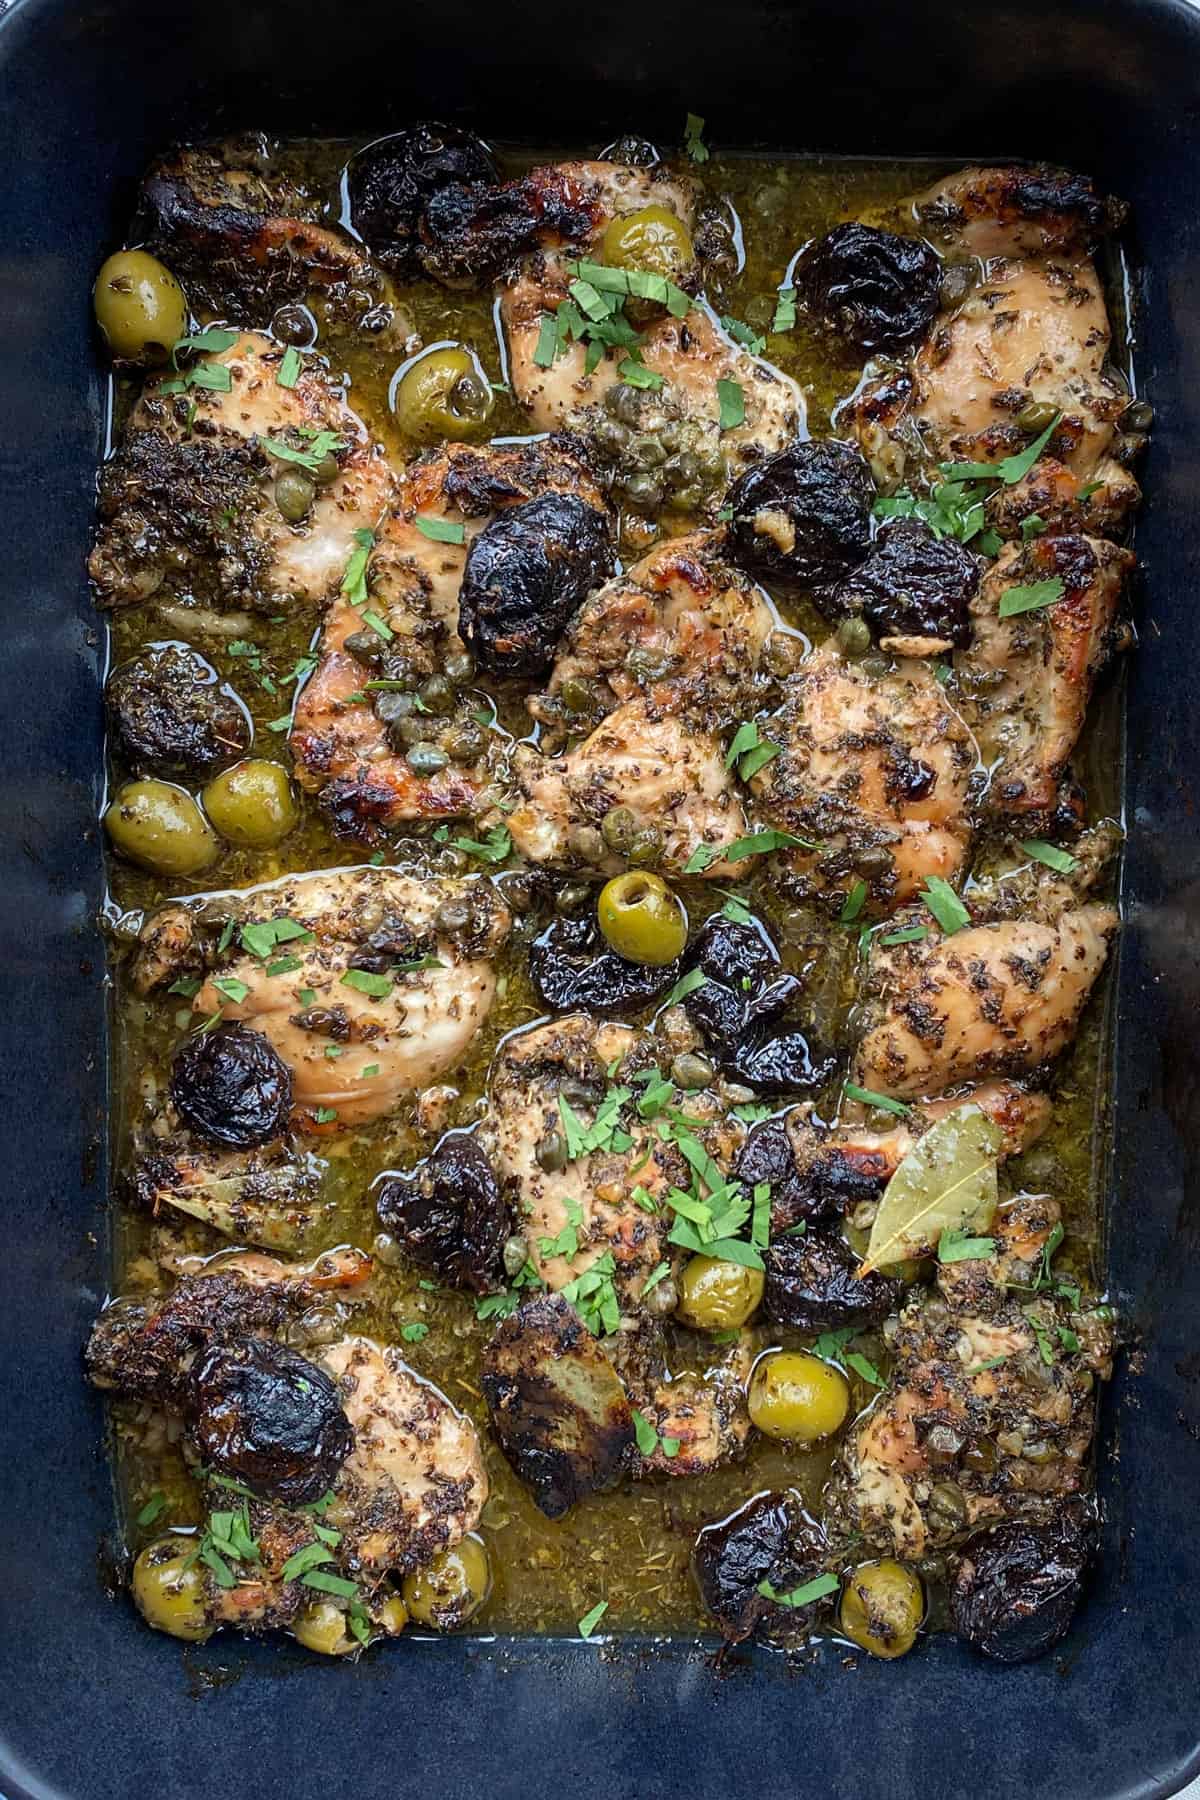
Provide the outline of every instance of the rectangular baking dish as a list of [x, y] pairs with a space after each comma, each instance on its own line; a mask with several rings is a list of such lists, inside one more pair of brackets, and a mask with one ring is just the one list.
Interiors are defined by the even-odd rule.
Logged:
[[[553, 1796], [581, 1788], [613, 1800], [825, 1796], [1087, 1800], [1172, 1794], [1200, 1769], [1200, 1079], [1200, 937], [1194, 916], [1200, 855], [1196, 492], [1200, 491], [1200, 11], [1180, 0], [1008, 0], [1004, 6], [744, 0], [734, 13], [703, 0], [600, 14], [462, 0], [330, 9], [311, 0], [229, 6], [186, 0], [0, 0], [0, 609], [0, 699], [10, 760], [0, 788], [0, 1015], [5, 1251], [0, 1263], [4, 1452], [0, 1513], [0, 1785], [7, 1800], [279, 1799]], [[706, 113], [711, 141], [845, 154], [1046, 157], [1084, 169], [1133, 203], [1131, 290], [1140, 387], [1158, 413], [1139, 528], [1141, 645], [1127, 673], [1127, 826], [1108, 1216], [1110, 1285], [1137, 1339], [1108, 1396], [1099, 1470], [1107, 1517], [1099, 1581], [1059, 1655], [1017, 1670], [985, 1665], [945, 1638], [904, 1662], [842, 1669], [831, 1646], [801, 1670], [757, 1651], [715, 1674], [704, 1649], [684, 1643], [454, 1640], [396, 1646], [349, 1668], [273, 1644], [213, 1644], [190, 1653], [146, 1631], [103, 1581], [114, 1516], [99, 1404], [81, 1380], [80, 1347], [107, 1285], [103, 948], [99, 937], [102, 637], [82, 575], [104, 428], [102, 373], [91, 343], [89, 292], [94, 269], [122, 231], [141, 166], [170, 140], [248, 124], [302, 133], [390, 130], [412, 116], [447, 116], [529, 142], [598, 143], [624, 129], [675, 136], [688, 108]]]

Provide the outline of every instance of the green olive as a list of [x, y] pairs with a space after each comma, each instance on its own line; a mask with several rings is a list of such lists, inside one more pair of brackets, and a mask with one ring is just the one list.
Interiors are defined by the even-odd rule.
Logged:
[[647, 271], [676, 282], [693, 261], [694, 253], [690, 234], [678, 216], [663, 206], [653, 204], [636, 211], [613, 219], [606, 229], [602, 244], [602, 261], [611, 267]]
[[187, 332], [187, 307], [182, 287], [167, 268], [143, 250], [118, 251], [103, 263], [92, 291], [96, 320], [113, 356], [147, 364], [164, 362], [174, 345]]
[[347, 1613], [330, 1601], [313, 1601], [291, 1622], [290, 1631], [304, 1647], [324, 1655], [335, 1656], [343, 1655], [359, 1647], [359, 1640], [348, 1630]]
[[761, 1302], [764, 1288], [764, 1272], [727, 1261], [696, 1254], [690, 1259], [679, 1280], [679, 1301], [675, 1315], [681, 1323], [699, 1330], [722, 1331], [739, 1327], [745, 1323]]
[[285, 519], [292, 523], [299, 523], [309, 514], [315, 495], [314, 481], [303, 470], [296, 468], [286, 468], [276, 477], [273, 490], [276, 506]]
[[681, 901], [660, 877], [640, 871], [632, 871], [609, 880], [601, 890], [597, 905], [598, 922], [604, 937], [613, 950], [628, 961], [655, 966], [668, 964], [682, 953], [687, 939], [687, 915]]
[[197, 1546], [195, 1540], [178, 1536], [165, 1536], [148, 1545], [136, 1558], [132, 1575], [132, 1590], [135, 1603], [149, 1625], [179, 1638], [198, 1643], [210, 1636], [213, 1628], [207, 1614], [204, 1574], [195, 1557]]
[[916, 1574], [892, 1558], [860, 1564], [852, 1573], [840, 1600], [839, 1619], [840, 1629], [847, 1638], [872, 1655], [887, 1659], [899, 1657], [911, 1649], [924, 1615], [924, 1596], [921, 1582]]
[[748, 1407], [753, 1424], [769, 1437], [809, 1444], [831, 1436], [842, 1425], [849, 1407], [849, 1389], [845, 1378], [835, 1367], [807, 1353], [779, 1351], [762, 1356], [754, 1369], [748, 1393]]
[[405, 436], [416, 442], [431, 443], [445, 439], [460, 441], [481, 435], [495, 403], [493, 391], [484, 379], [472, 354], [461, 345], [447, 345], [429, 351], [410, 364], [397, 381], [391, 401], [397, 422]]
[[183, 788], [161, 781], [146, 778], [122, 785], [104, 815], [104, 825], [115, 848], [129, 860], [154, 873], [171, 876], [191, 875], [207, 867], [215, 860], [220, 845], [195, 800]]
[[402, 1591], [404, 1604], [413, 1621], [439, 1630], [452, 1630], [467, 1622], [485, 1604], [491, 1589], [491, 1571], [486, 1549], [479, 1537], [467, 1536], [456, 1547], [442, 1552], [426, 1567], [410, 1574], [404, 1579]]
[[221, 773], [204, 788], [202, 797], [208, 816], [216, 830], [231, 843], [245, 848], [266, 849], [278, 844], [296, 825], [299, 814], [293, 790], [286, 771], [279, 764], [261, 759], [248, 759]]

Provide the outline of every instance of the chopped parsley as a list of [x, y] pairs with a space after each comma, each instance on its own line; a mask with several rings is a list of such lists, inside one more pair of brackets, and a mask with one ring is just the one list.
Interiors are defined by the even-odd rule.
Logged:
[[702, 970], [693, 969], [676, 982], [662, 1003], [664, 1007], [675, 1005], [706, 984], [708, 977]]
[[776, 1604], [791, 1609], [796, 1609], [806, 1606], [839, 1590], [840, 1582], [837, 1576], [827, 1573], [816, 1577], [790, 1591], [780, 1591], [768, 1579], [758, 1582], [756, 1592]]
[[739, 428], [745, 421], [745, 411], [744, 390], [739, 382], [727, 379], [718, 379], [716, 385], [719, 404], [719, 415], [720, 429], [724, 431]]
[[653, 1457], [661, 1448], [664, 1457], [673, 1458], [679, 1451], [681, 1439], [668, 1436], [661, 1436], [655, 1427], [636, 1409], [631, 1409], [637, 1445], [640, 1454], [645, 1458]]
[[324, 1124], [334, 1122], [338, 1117], [337, 1108], [317, 1107], [313, 1115], [314, 1121], [318, 1124]]
[[373, 999], [382, 999], [392, 992], [394, 982], [393, 975], [382, 975], [351, 967], [339, 978], [342, 984]]
[[402, 1326], [400, 1332], [401, 1339], [408, 1343], [421, 1343], [429, 1333], [429, 1326], [420, 1322], [411, 1322]]
[[778, 295], [771, 329], [773, 333], [782, 333], [792, 330], [796, 323], [797, 314], [796, 305], [796, 289], [792, 286], [784, 286], [778, 290]]
[[234, 1004], [240, 1004], [246, 997], [249, 991], [247, 984], [233, 977], [220, 977], [213, 980], [213, 987]]
[[290, 942], [314, 942], [314, 934], [289, 915], [280, 918], [256, 922], [243, 926], [239, 935], [240, 943], [245, 950], [259, 960], [267, 960], [279, 945]]
[[452, 847], [480, 860], [495, 864], [505, 861], [512, 851], [511, 833], [506, 825], [500, 824], [491, 828], [484, 839], [455, 838], [452, 842]]
[[1065, 587], [1061, 577], [1055, 576], [1025, 585], [1017, 585], [1007, 588], [1001, 596], [998, 609], [999, 618], [1006, 618], [1046, 607], [1059, 601], [1065, 593]]
[[590, 1638], [608, 1609], [609, 1602], [601, 1601], [595, 1605], [577, 1621], [577, 1627], [580, 1637], [586, 1640]]
[[644, 363], [631, 357], [626, 357], [618, 366], [618, 374], [627, 384], [641, 390], [656, 391], [662, 387], [664, 378], [661, 374], [646, 367]]
[[413, 521], [416, 528], [423, 536], [432, 541], [462, 545], [465, 541], [465, 526], [461, 523], [455, 522], [437, 517], [417, 514]]
[[928, 937], [929, 927], [922, 925], [917, 925], [896, 930], [880, 937], [879, 941], [882, 946], [889, 947], [906, 943], [922, 941]]
[[317, 471], [328, 455], [347, 448], [346, 442], [333, 431], [321, 430], [314, 435], [307, 449], [299, 449], [278, 439], [266, 436], [259, 439], [262, 448], [275, 459], [295, 464], [311, 472]]
[[295, 389], [302, 369], [302, 359], [298, 350], [290, 345], [286, 350], [277, 367], [275, 377], [276, 384], [287, 389]]
[[689, 112], [686, 117], [685, 130], [685, 148], [689, 157], [693, 162], [701, 164], [709, 160], [710, 152], [708, 148], [703, 142], [705, 119]]
[[972, 1237], [962, 1228], [951, 1228], [942, 1232], [938, 1242], [938, 1259], [940, 1263], [947, 1264], [969, 1260], [980, 1260], [990, 1258], [995, 1255], [995, 1239], [989, 1236]]
[[366, 575], [369, 558], [376, 541], [374, 532], [366, 528], [358, 528], [354, 534], [356, 546], [349, 559], [342, 580], [340, 591], [355, 608], [366, 605], [369, 597], [366, 582]]
[[780, 754], [782, 746], [761, 736], [757, 724], [752, 721], [741, 723], [725, 755], [725, 768], [730, 769], [736, 765], [739, 778], [747, 782], [771, 760]]
[[928, 876], [919, 897], [935, 918], [944, 935], [951, 935], [971, 924], [970, 914], [957, 893], [942, 876]]
[[720, 324], [735, 342], [748, 351], [751, 356], [760, 356], [765, 348], [765, 339], [757, 333], [749, 326], [731, 315], [720, 315]]
[[902, 1117], [908, 1117], [912, 1110], [908, 1105], [889, 1096], [859, 1086], [847, 1080], [844, 1084], [843, 1092], [847, 1098], [865, 1105], [881, 1109]]
[[757, 855], [770, 853], [777, 850], [791, 848], [814, 849], [815, 845], [804, 839], [789, 832], [773, 829], [766, 829], [748, 835], [735, 841], [720, 852], [728, 862], [736, 862]]
[[850, 924], [857, 920], [867, 899], [868, 891], [867, 883], [861, 879], [857, 879], [849, 890], [839, 914], [839, 923]]
[[156, 1491], [136, 1514], [136, 1524], [140, 1527], [144, 1527], [154, 1522], [167, 1507], [168, 1503], [165, 1495], [160, 1491]]
[[1041, 840], [1021, 841], [1020, 850], [1032, 860], [1042, 864], [1062, 874], [1068, 874], [1074, 871], [1077, 866], [1077, 858], [1070, 853], [1058, 847]]

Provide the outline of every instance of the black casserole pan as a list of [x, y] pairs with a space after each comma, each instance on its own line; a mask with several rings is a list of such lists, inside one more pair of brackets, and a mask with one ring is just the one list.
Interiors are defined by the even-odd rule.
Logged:
[[[1200, 553], [1200, 11], [1177, 0], [1014, 0], [980, 8], [946, 0], [745, 0], [734, 10], [702, 0], [593, 11], [463, 0], [219, 5], [188, 0], [16, 0], [0, 21], [0, 705], [7, 759], [0, 787], [0, 1090], [4, 1105], [0, 1332], [5, 1431], [0, 1496], [0, 1782], [7, 1799], [170, 1800], [558, 1796], [576, 1789], [615, 1800], [822, 1795], [1087, 1799], [1172, 1793], [1200, 1767], [1200, 935], [1192, 921], [1200, 853]], [[81, 1380], [80, 1345], [106, 1288], [104, 988], [99, 934], [100, 636], [82, 576], [103, 430], [102, 371], [91, 346], [89, 284], [129, 215], [134, 180], [152, 153], [174, 138], [250, 124], [300, 133], [383, 131], [414, 115], [455, 117], [532, 143], [601, 143], [625, 128], [674, 136], [688, 108], [706, 113], [714, 142], [848, 153], [1046, 157], [1079, 167], [1132, 202], [1138, 375], [1158, 414], [1136, 546], [1145, 568], [1140, 648], [1128, 672], [1126, 928], [1119, 958], [1109, 1277], [1142, 1342], [1114, 1383], [1100, 1458], [1107, 1522], [1099, 1582], [1060, 1655], [1016, 1670], [986, 1665], [946, 1638], [904, 1661], [842, 1670], [831, 1647], [802, 1675], [765, 1653], [719, 1678], [694, 1646], [622, 1644], [610, 1650], [539, 1640], [399, 1645], [350, 1669], [269, 1644], [215, 1644], [185, 1656], [106, 1593], [98, 1551], [114, 1520], [98, 1402]]]

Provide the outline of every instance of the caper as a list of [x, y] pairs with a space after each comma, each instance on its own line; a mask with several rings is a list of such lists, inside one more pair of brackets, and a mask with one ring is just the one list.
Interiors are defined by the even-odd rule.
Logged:
[[310, 511], [315, 495], [314, 481], [301, 469], [288, 467], [278, 473], [274, 483], [274, 495], [276, 506], [285, 519], [294, 523], [302, 521]]
[[967, 1505], [961, 1488], [954, 1481], [943, 1481], [935, 1484], [931, 1491], [926, 1510], [927, 1525], [932, 1533], [939, 1538], [951, 1536], [963, 1527], [967, 1518]]
[[696, 1090], [705, 1088], [713, 1081], [715, 1072], [713, 1063], [706, 1056], [688, 1052], [675, 1057], [670, 1068], [670, 1077], [675, 1086], [685, 1090]]
[[677, 422], [669, 420], [659, 429], [658, 438], [664, 450], [669, 453], [674, 453], [680, 449], [683, 434], [681, 425]]
[[1021, 429], [1031, 434], [1037, 434], [1047, 429], [1057, 418], [1060, 410], [1054, 403], [1047, 401], [1029, 400], [1016, 415], [1016, 422]]
[[440, 1552], [426, 1567], [405, 1576], [402, 1589], [403, 1600], [409, 1615], [418, 1623], [440, 1630], [453, 1629], [467, 1622], [487, 1600], [491, 1587], [491, 1572], [486, 1550], [480, 1538], [468, 1535], [455, 1548]]
[[634, 466], [641, 469], [657, 468], [666, 461], [666, 454], [657, 437], [644, 435], [633, 439], [629, 448], [629, 457]]
[[491, 385], [485, 381], [471, 352], [460, 345], [444, 345], [425, 352], [404, 371], [394, 388], [391, 402], [401, 431], [415, 442], [432, 443], [442, 440], [461, 441], [481, 435], [495, 402]]
[[502, 1252], [502, 1263], [507, 1276], [511, 1281], [520, 1273], [528, 1259], [528, 1245], [524, 1235], [515, 1232], [505, 1240]]
[[1154, 408], [1149, 402], [1138, 400], [1128, 405], [1120, 416], [1119, 425], [1122, 430], [1143, 433], [1150, 431], [1154, 421]]
[[939, 308], [944, 311], [952, 311], [962, 304], [973, 286], [973, 272], [971, 266], [965, 263], [949, 264], [945, 269], [941, 279], [938, 298]]
[[485, 734], [481, 727], [473, 721], [467, 720], [454, 725], [444, 736], [443, 745], [452, 760], [461, 763], [473, 763], [483, 754], [486, 741]]
[[669, 666], [669, 658], [640, 645], [636, 645], [626, 655], [623, 663], [627, 673], [641, 685], [660, 679], [666, 673]]
[[193, 1642], [202, 1641], [210, 1635], [213, 1628], [207, 1616], [203, 1569], [196, 1559], [197, 1543], [185, 1537], [169, 1536], [157, 1540], [142, 1551], [135, 1561], [131, 1583], [134, 1600], [149, 1625], [171, 1635]]
[[407, 762], [413, 773], [421, 777], [433, 776], [447, 766], [449, 759], [447, 753], [437, 745], [427, 740], [422, 740], [411, 745], [407, 752]]
[[838, 645], [843, 654], [852, 659], [862, 658], [871, 650], [872, 638], [870, 628], [865, 620], [859, 616], [850, 616], [840, 622], [836, 633]]
[[447, 715], [453, 708], [455, 696], [453, 684], [446, 675], [434, 673], [421, 684], [419, 691], [420, 698], [427, 711], [436, 715]]
[[699, 466], [700, 478], [708, 485], [712, 485], [725, 479], [727, 468], [724, 452], [717, 443], [701, 441], [697, 444], [695, 452]]
[[425, 714], [413, 709], [409, 714], [394, 721], [389, 731], [389, 736], [394, 742], [397, 748], [411, 748], [425, 742], [430, 728]]
[[195, 800], [184, 789], [158, 780], [131, 781], [120, 788], [104, 815], [104, 825], [115, 848], [128, 859], [157, 874], [171, 876], [191, 875], [209, 866], [218, 854], [218, 841]]
[[672, 496], [672, 502], [677, 508], [687, 511], [694, 511], [701, 505], [703, 498], [702, 490], [694, 484], [679, 487]]
[[312, 472], [312, 478], [318, 485], [327, 486], [333, 483], [338, 477], [340, 473], [340, 465], [334, 452], [329, 452], [320, 461]]
[[247, 848], [264, 849], [279, 843], [296, 825], [299, 815], [294, 793], [285, 769], [276, 763], [262, 759], [247, 759], [220, 773], [203, 790], [203, 802], [208, 816], [216, 830], [231, 843]]
[[777, 630], [771, 632], [764, 645], [763, 658], [769, 673], [780, 679], [786, 678], [796, 671], [804, 657], [805, 651], [804, 641], [796, 634]]
[[584, 863], [595, 864], [603, 860], [605, 853], [604, 840], [599, 830], [590, 825], [573, 826], [567, 833], [568, 849], [576, 860]]
[[648, 1293], [643, 1292], [641, 1302], [646, 1311], [653, 1315], [664, 1317], [674, 1312], [679, 1304], [679, 1290], [675, 1281], [669, 1278], [661, 1279]]
[[449, 936], [469, 929], [474, 917], [474, 910], [469, 901], [463, 896], [450, 896], [440, 902], [433, 916], [434, 927], [440, 934]]
[[119, 251], [103, 262], [92, 291], [96, 320], [112, 354], [117, 357], [146, 364], [163, 362], [187, 329], [187, 308], [183, 291], [171, 271], [143, 250]]
[[297, 303], [286, 303], [277, 309], [271, 320], [271, 334], [277, 341], [302, 348], [310, 345], [316, 340], [317, 328], [315, 319], [306, 307]]
[[627, 860], [634, 866], [640, 868], [655, 866], [661, 859], [663, 846], [661, 833], [656, 827], [647, 825], [638, 830], [629, 845], [627, 852]]
[[664, 493], [662, 480], [648, 473], [637, 473], [626, 478], [622, 485], [623, 492], [631, 507], [642, 512], [652, 512], [662, 504]]
[[382, 661], [383, 653], [383, 643], [376, 632], [369, 629], [350, 633], [344, 641], [344, 649], [359, 663], [369, 668], [377, 668]]
[[869, 878], [878, 878], [889, 874], [893, 866], [893, 854], [887, 847], [882, 845], [874, 845], [862, 849], [854, 856], [854, 867], [860, 874]]
[[607, 848], [619, 854], [627, 854], [639, 832], [640, 827], [637, 815], [627, 806], [618, 805], [610, 809], [605, 815], [601, 824], [601, 831]]
[[559, 696], [567, 711], [577, 716], [590, 712], [596, 703], [595, 691], [590, 683], [579, 677], [570, 676], [566, 678], [562, 684]]
[[466, 648], [448, 652], [443, 661], [443, 672], [447, 679], [456, 687], [460, 687], [470, 682], [476, 673], [474, 660]]
[[845, 1636], [872, 1655], [887, 1659], [899, 1657], [911, 1649], [924, 1614], [924, 1596], [920, 1580], [913, 1572], [891, 1558], [860, 1565], [852, 1572], [839, 1604], [839, 1625]]
[[1146, 433], [1130, 431], [1120, 434], [1114, 441], [1114, 457], [1124, 467], [1130, 467], [1146, 449], [1149, 440]]
[[804, 1443], [817, 1442], [837, 1431], [845, 1419], [849, 1404], [849, 1388], [844, 1376], [831, 1365], [805, 1352], [774, 1351], [763, 1356], [755, 1366], [746, 1398], [751, 1420], [760, 1431], [771, 1437]]
[[621, 422], [631, 427], [636, 427], [640, 419], [642, 408], [642, 398], [638, 390], [624, 383], [619, 383], [607, 391], [604, 404], [607, 410]]
[[413, 717], [416, 712], [416, 698], [413, 694], [385, 692], [374, 697], [373, 709], [378, 720], [383, 724], [394, 747], [403, 747], [403, 740], [394, 728], [399, 726], [400, 721]]
[[863, 673], [873, 680], [881, 679], [889, 673], [889, 663], [887, 657], [881, 654], [871, 653], [862, 658], [861, 666]]
[[535, 1157], [540, 1167], [547, 1173], [559, 1173], [568, 1165], [568, 1148], [565, 1137], [561, 1132], [555, 1130], [548, 1133], [539, 1140], [535, 1150]]
[[568, 883], [559, 889], [555, 901], [556, 911], [565, 916], [576, 914], [588, 903], [592, 890], [584, 883]]
[[683, 1324], [698, 1330], [719, 1331], [738, 1328], [746, 1322], [761, 1302], [765, 1283], [763, 1271], [725, 1260], [698, 1255], [691, 1257], [679, 1281], [680, 1295], [676, 1315]]
[[681, 954], [687, 939], [687, 916], [681, 901], [659, 876], [632, 871], [605, 883], [597, 903], [598, 922], [605, 939], [616, 953], [630, 961], [656, 966], [666, 965]]

